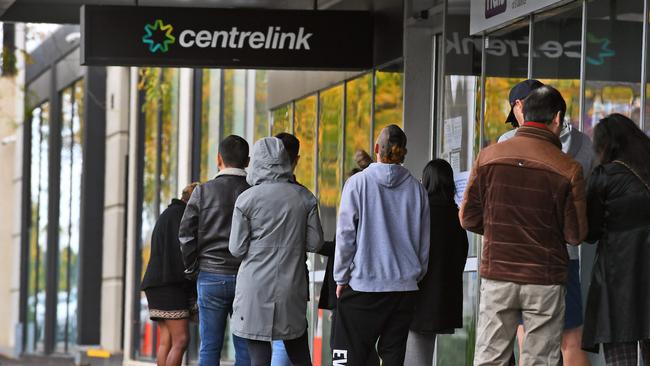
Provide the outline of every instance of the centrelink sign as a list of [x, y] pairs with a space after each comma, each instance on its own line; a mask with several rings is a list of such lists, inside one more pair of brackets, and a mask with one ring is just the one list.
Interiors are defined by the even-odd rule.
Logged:
[[372, 68], [373, 50], [373, 24], [370, 12], [348, 11], [259, 10], [243, 9], [188, 8], [139, 7], [119, 6], [96, 6], [86, 5], [81, 9], [82, 41], [82, 65], [97, 65], [264, 68], [354, 70]]

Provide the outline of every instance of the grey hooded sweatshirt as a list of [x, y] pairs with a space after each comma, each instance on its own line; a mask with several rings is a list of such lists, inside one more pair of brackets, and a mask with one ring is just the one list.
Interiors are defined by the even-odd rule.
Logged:
[[418, 282], [426, 275], [428, 264], [430, 240], [430, 215], [429, 202], [426, 190], [403, 166], [396, 164], [373, 163], [362, 172], [349, 178], [343, 190], [337, 224], [336, 248], [334, 268], [334, 278], [338, 285], [348, 284], [353, 290], [365, 292], [393, 292], [418, 290]]
[[236, 257], [243, 258], [238, 272], [231, 327], [234, 334], [242, 338], [265, 341], [294, 339], [303, 335], [306, 330], [307, 288], [304, 263], [306, 251], [315, 252], [323, 246], [323, 233], [319, 217], [316, 198], [306, 188], [290, 182], [292, 171], [288, 156], [280, 139], [270, 137], [259, 140], [254, 146], [247, 181], [252, 187], [241, 194], [235, 204], [229, 246], [230, 252]]

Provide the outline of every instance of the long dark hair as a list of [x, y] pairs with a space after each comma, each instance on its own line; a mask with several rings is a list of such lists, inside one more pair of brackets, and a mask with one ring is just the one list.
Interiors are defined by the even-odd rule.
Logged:
[[450, 164], [446, 161], [442, 159], [434, 159], [425, 166], [422, 177], [422, 183], [430, 196], [438, 197], [448, 202], [454, 202], [454, 198], [456, 190], [453, 174], [453, 170]]
[[602, 164], [610, 163], [616, 160], [620, 160], [624, 162], [637, 172], [646, 183], [650, 185], [650, 163], [648, 160], [650, 156], [650, 139], [632, 120], [625, 116], [620, 114], [612, 114], [600, 120], [594, 131], [594, 150], [600, 159]]

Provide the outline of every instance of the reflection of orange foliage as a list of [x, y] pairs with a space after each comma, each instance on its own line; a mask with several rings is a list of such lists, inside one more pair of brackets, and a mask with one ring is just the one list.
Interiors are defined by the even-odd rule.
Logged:
[[343, 123], [342, 118], [343, 107], [342, 104], [343, 86], [337, 86], [324, 91], [320, 95], [320, 110], [319, 143], [318, 169], [319, 173], [318, 178], [319, 196], [321, 204], [326, 206], [335, 207], [338, 203], [340, 196], [340, 169], [342, 130]]
[[254, 142], [259, 139], [268, 135], [268, 128], [267, 99], [267, 82], [266, 71], [262, 70], [257, 70], [255, 73], [255, 121]]
[[486, 146], [496, 142], [501, 135], [511, 129], [511, 125], [504, 123], [510, 111], [509, 97], [509, 93], [512, 87], [525, 79], [517, 78], [487, 77], [486, 82], [485, 113], [485, 139], [484, 143]]
[[403, 116], [403, 74], [399, 72], [391, 72], [377, 71], [375, 74], [376, 81], [375, 102], [375, 127], [374, 132], [376, 137], [383, 128], [391, 124], [396, 124], [399, 126], [403, 126], [402, 120]]
[[345, 129], [346, 133], [345, 138], [345, 150], [344, 173], [346, 174], [352, 169], [356, 167], [354, 159], [354, 154], [357, 149], [362, 149], [370, 152], [371, 148], [370, 135], [371, 124], [372, 77], [370, 73], [353, 80], [347, 82], [346, 97], [346, 116]]
[[272, 125], [272, 137], [282, 132], [287, 132], [291, 133], [292, 104], [290, 103], [284, 106], [280, 107], [272, 112], [272, 116], [273, 120]]
[[317, 97], [313, 95], [295, 102], [295, 110], [294, 133], [300, 142], [300, 159], [295, 173], [297, 181], [301, 183], [311, 191], [314, 192], [315, 188], [315, 139], [316, 117], [316, 107]]

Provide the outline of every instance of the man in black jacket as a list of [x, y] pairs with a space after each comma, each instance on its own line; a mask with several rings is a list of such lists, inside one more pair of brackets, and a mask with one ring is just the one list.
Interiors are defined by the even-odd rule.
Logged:
[[[228, 248], [234, 205], [239, 195], [250, 187], [246, 181], [246, 168], [249, 161], [249, 145], [242, 137], [231, 135], [221, 141], [217, 158], [219, 172], [215, 178], [201, 185], [195, 189], [188, 203], [180, 225], [179, 238], [187, 275], [198, 275], [197, 283], [199, 314], [199, 328], [201, 339], [199, 358], [199, 366], [219, 365], [227, 319], [232, 313], [232, 307], [234, 298], [237, 272], [241, 261], [231, 255]], [[246, 341], [233, 335], [237, 365], [250, 365], [250, 361]]]

